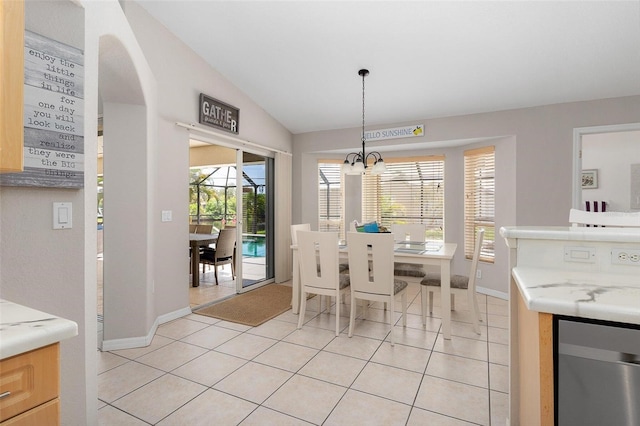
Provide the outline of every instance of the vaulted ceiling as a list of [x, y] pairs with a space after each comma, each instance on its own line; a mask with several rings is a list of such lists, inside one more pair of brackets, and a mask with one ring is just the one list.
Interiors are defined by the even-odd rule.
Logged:
[[135, 0], [179, 38], [293, 133], [361, 126], [362, 117], [362, 81], [357, 70], [367, 68], [365, 107], [367, 126], [516, 108], [640, 94], [640, 2], [636, 1], [341, 1], [214, 1]]

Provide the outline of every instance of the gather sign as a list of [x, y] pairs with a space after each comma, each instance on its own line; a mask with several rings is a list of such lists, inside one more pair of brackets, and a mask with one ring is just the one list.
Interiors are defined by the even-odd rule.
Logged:
[[201, 93], [199, 100], [199, 123], [223, 130], [231, 133], [238, 134], [239, 130], [239, 109], [206, 95]]

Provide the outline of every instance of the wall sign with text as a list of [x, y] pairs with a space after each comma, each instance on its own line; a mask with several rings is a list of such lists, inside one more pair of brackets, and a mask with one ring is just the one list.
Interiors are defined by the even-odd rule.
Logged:
[[10, 186], [26, 186], [72, 188], [82, 188], [84, 183], [84, 60], [83, 51], [32, 32], [25, 30], [25, 46], [24, 56], [25, 68], [24, 93], [24, 172], [18, 173], [0, 174], [0, 184]]
[[420, 125], [415, 125], [400, 127], [365, 131], [365, 139], [367, 142], [372, 141], [390, 139], [407, 138], [420, 137], [424, 136], [424, 124], [418, 124]]
[[199, 123], [212, 127], [226, 131], [231, 133], [238, 134], [239, 130], [239, 109], [220, 101], [210, 97], [204, 94], [200, 94], [199, 105]]

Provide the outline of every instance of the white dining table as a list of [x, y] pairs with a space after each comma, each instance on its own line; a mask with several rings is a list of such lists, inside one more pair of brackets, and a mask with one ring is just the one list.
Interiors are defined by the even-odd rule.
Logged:
[[[440, 266], [441, 286], [442, 330], [444, 339], [451, 339], [451, 289], [450, 285], [451, 269], [451, 263], [458, 245], [454, 243], [427, 243], [424, 250], [403, 250], [404, 244], [396, 244], [397, 249], [394, 252], [394, 261], [397, 262], [436, 266]], [[292, 285], [293, 289], [292, 302], [292, 310], [294, 314], [299, 314], [299, 308], [301, 300], [299, 263], [297, 246], [292, 244], [293, 260], [293, 272]], [[348, 257], [348, 246], [340, 246], [340, 257], [344, 258]]]

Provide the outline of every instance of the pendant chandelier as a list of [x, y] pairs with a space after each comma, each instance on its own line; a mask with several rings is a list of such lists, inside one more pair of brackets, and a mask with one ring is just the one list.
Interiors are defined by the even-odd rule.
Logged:
[[364, 174], [367, 167], [367, 162], [369, 157], [373, 157], [374, 164], [370, 172], [375, 175], [382, 174], [387, 169], [380, 153], [376, 151], [371, 152], [366, 155], [365, 150], [365, 78], [370, 72], [366, 69], [361, 69], [357, 72], [362, 78], [362, 133], [361, 138], [362, 148], [362, 152], [352, 152], [347, 155], [342, 166], [343, 173], [355, 175], [360, 174]]

